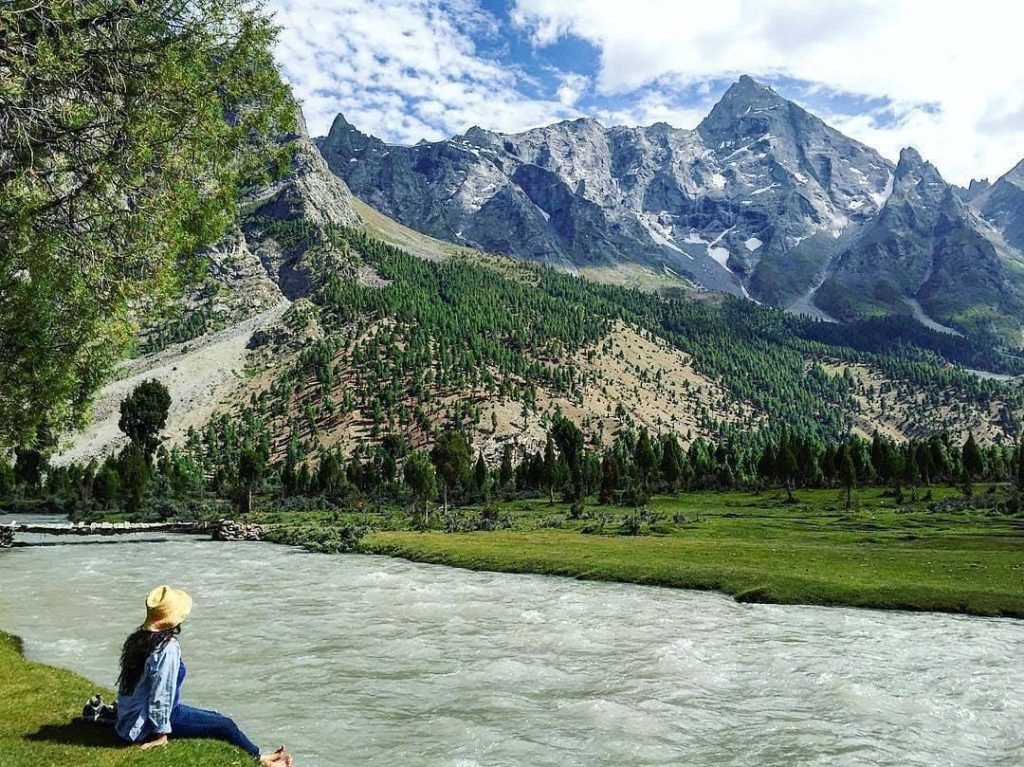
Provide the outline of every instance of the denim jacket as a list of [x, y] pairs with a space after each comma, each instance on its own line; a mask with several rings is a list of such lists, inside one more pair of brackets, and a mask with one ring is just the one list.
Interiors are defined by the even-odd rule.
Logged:
[[181, 649], [176, 639], [171, 638], [162, 649], [154, 652], [147, 658], [142, 675], [131, 694], [118, 694], [116, 733], [123, 739], [135, 743], [148, 739], [151, 735], [171, 734], [171, 712], [178, 701], [180, 684], [184, 676], [185, 668], [181, 658]]

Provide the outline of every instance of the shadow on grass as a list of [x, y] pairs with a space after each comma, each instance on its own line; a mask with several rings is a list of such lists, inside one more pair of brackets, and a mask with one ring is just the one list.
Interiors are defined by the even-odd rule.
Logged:
[[26, 735], [26, 739], [30, 741], [59, 743], [65, 745], [75, 745], [95, 747], [121, 748], [126, 745], [116, 734], [112, 726], [85, 722], [69, 722], [71, 723], [43, 725], [37, 732]]

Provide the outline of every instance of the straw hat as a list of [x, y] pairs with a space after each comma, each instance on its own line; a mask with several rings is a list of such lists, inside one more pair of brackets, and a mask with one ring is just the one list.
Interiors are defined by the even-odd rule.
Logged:
[[157, 632], [169, 630], [179, 625], [190, 614], [193, 604], [192, 597], [184, 591], [164, 585], [155, 588], [149, 593], [146, 599], [147, 617], [141, 628], [146, 631]]

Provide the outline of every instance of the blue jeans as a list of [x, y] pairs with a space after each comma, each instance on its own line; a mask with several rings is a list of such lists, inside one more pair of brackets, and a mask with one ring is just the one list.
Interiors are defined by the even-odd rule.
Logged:
[[259, 748], [249, 740], [232, 719], [215, 711], [179, 704], [172, 709], [170, 721], [172, 738], [208, 738], [226, 741], [241, 748], [254, 757], [258, 757], [260, 753]]

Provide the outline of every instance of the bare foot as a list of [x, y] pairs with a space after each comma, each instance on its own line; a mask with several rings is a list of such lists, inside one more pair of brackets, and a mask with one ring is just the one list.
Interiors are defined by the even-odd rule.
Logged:
[[148, 750], [159, 747], [165, 746], [168, 742], [168, 737], [163, 734], [139, 745], [140, 750]]
[[265, 767], [292, 767], [293, 760], [291, 755], [285, 752], [283, 745], [272, 753], [267, 755], [261, 755], [260, 762]]

